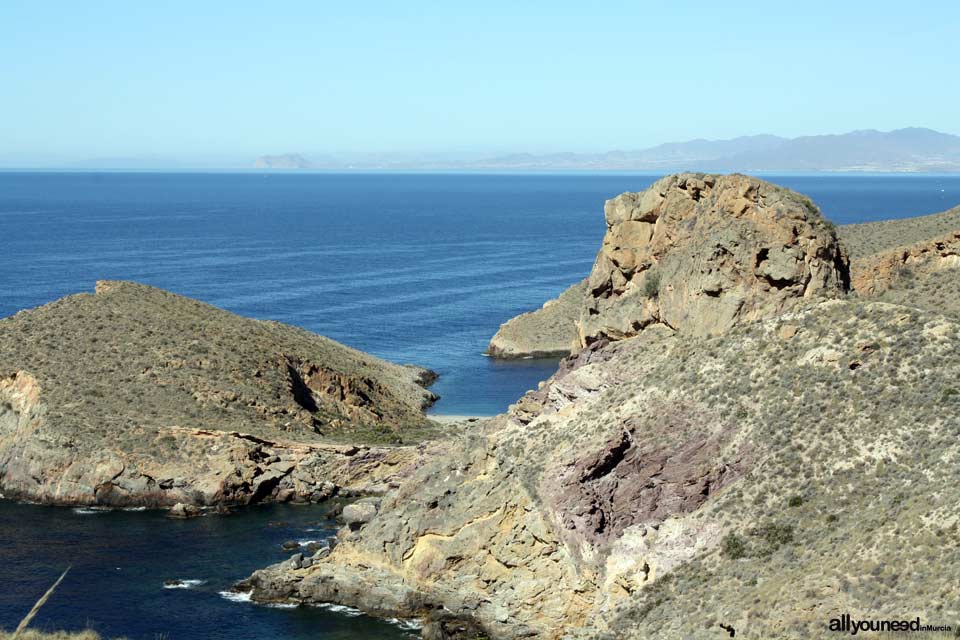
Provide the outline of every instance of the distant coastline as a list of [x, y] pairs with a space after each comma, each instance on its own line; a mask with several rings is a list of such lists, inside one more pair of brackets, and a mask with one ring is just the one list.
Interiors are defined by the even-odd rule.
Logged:
[[754, 135], [722, 140], [695, 140], [663, 144], [639, 150], [614, 150], [594, 153], [564, 152], [553, 153], [411, 152], [300, 152], [268, 153], [255, 158], [224, 155], [196, 155], [190, 158], [150, 155], [131, 157], [64, 158], [22, 153], [0, 153], [0, 170], [87, 171], [259, 171], [373, 173], [548, 173], [625, 172], [661, 175], [678, 171], [735, 172], [761, 175], [850, 173], [855, 174], [954, 174], [960, 172], [960, 136], [922, 128], [904, 128], [891, 131], [862, 130], [836, 135], [821, 135], [787, 138], [770, 135]]

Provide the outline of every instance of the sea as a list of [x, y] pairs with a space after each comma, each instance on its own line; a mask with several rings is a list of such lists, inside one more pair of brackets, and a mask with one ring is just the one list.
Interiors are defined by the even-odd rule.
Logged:
[[[192, 173], [0, 171], [0, 318], [75, 292], [92, 291], [98, 279], [129, 279], [164, 288], [247, 316], [295, 324], [392, 361], [427, 366], [441, 375], [432, 389], [442, 397], [432, 410], [438, 414], [495, 415], [554, 371], [556, 360], [497, 361], [483, 356], [487, 343], [502, 322], [537, 307], [587, 275], [604, 233], [603, 201], [622, 192], [643, 190], [660, 176], [652, 173], [440, 174], [269, 172]], [[70, 573], [35, 621], [42, 629], [95, 629], [105, 636], [135, 639], [361, 639], [410, 637], [411, 630], [347, 610], [263, 607], [229, 594], [229, 587], [255, 569], [283, 559], [282, 541], [327, 538], [336, 529], [323, 507], [263, 506], [229, 517], [173, 521], [156, 512], [110, 512], [0, 503], [0, 628], [12, 628], [68, 564]], [[960, 175], [819, 174], [761, 176], [809, 195], [832, 221], [842, 224], [935, 213], [960, 204]], [[187, 580], [180, 589], [164, 588], [164, 580]]]

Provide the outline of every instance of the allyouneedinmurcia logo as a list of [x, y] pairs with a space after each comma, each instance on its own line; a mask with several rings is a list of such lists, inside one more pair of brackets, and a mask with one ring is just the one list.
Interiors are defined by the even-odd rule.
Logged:
[[895, 633], [924, 632], [932, 632], [949, 633], [953, 629], [948, 625], [931, 625], [922, 623], [919, 617], [909, 620], [857, 620], [849, 614], [843, 614], [838, 618], [832, 618], [829, 623], [829, 630], [854, 635], [863, 632], [891, 632]]

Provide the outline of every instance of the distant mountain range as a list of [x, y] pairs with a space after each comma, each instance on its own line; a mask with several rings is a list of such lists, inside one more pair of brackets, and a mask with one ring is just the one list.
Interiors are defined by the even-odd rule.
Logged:
[[924, 128], [905, 128], [892, 131], [861, 130], [837, 135], [822, 135], [788, 138], [771, 135], [753, 135], [724, 140], [700, 139], [662, 144], [640, 150], [617, 150], [595, 153], [566, 152], [542, 154], [526, 153], [492, 154], [473, 151], [454, 151], [407, 153], [378, 153], [292, 152], [264, 155], [254, 160], [220, 152], [183, 157], [152, 155], [116, 157], [58, 157], [37, 153], [0, 152], [0, 168], [21, 169], [114, 170], [232, 170], [247, 169], [276, 170], [379, 171], [575, 171], [606, 170], [668, 172], [687, 170], [732, 172], [960, 172], [960, 137]]
[[765, 171], [856, 172], [960, 172], [960, 137], [923, 128], [905, 128], [888, 132], [861, 130], [839, 135], [822, 135], [788, 138], [771, 135], [755, 135], [715, 141], [700, 139], [685, 142], [669, 143], [641, 150], [592, 153], [513, 154], [462, 159], [452, 158], [451, 154], [410, 156], [373, 154], [324, 157], [310, 160], [299, 154], [260, 157], [254, 165], [258, 168], [306, 169], [405, 170], [493, 170], [516, 171], [559, 170], [639, 170], [666, 171], [687, 170], [756, 172]]

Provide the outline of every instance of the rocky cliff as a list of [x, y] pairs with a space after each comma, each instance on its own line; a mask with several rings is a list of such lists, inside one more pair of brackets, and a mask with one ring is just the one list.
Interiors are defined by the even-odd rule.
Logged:
[[576, 327], [572, 319], [577, 316], [587, 290], [587, 282], [585, 280], [568, 288], [558, 298], [548, 301], [539, 309], [514, 317], [502, 325], [491, 340], [487, 352], [490, 356], [505, 359], [520, 358], [557, 357], [569, 355], [576, 345], [577, 339]]
[[275, 500], [320, 500], [341, 486], [380, 486], [418, 460], [417, 448], [384, 445], [418, 438], [430, 428], [422, 410], [435, 398], [424, 387], [433, 374], [425, 370], [386, 362], [303, 330], [273, 322], [250, 320], [168, 292], [135, 283], [98, 281], [95, 294], [79, 294], [0, 320], [0, 489], [5, 495], [53, 503], [117, 505], [228, 504]]
[[[574, 332], [574, 351], [595, 342], [627, 338], [654, 324], [661, 324], [689, 335], [721, 334], [736, 324], [781, 315], [801, 301], [843, 294], [849, 287], [849, 265], [832, 226], [807, 197], [754, 178], [738, 175], [682, 174], [663, 178], [642, 193], [626, 193], [606, 202], [604, 209], [607, 231], [576, 311], [572, 300], [575, 290], [567, 290], [568, 301], [549, 303], [539, 315], [550, 312], [551, 336]], [[532, 314], [508, 321], [491, 343], [490, 354], [501, 355], [506, 330], [534, 323], [539, 317]], [[519, 343], [527, 353], [543, 349], [548, 341], [527, 328], [528, 339]], [[523, 351], [514, 347], [511, 356]]]
[[[260, 602], [346, 603], [380, 615], [422, 617], [427, 638], [719, 638], [822, 637], [831, 618], [847, 613], [873, 618], [919, 617], [932, 625], [960, 622], [960, 591], [952, 577], [960, 568], [956, 486], [959, 479], [960, 323], [936, 312], [839, 295], [847, 286], [846, 263], [831, 228], [802, 197], [748, 178], [689, 176], [667, 178], [645, 194], [630, 194], [607, 203], [609, 232], [591, 276], [579, 333], [581, 347], [541, 388], [524, 396], [505, 414], [429, 447], [428, 461], [341, 534], [334, 551], [260, 570], [245, 585]], [[661, 272], [657, 288], [645, 286], [654, 267]]]

